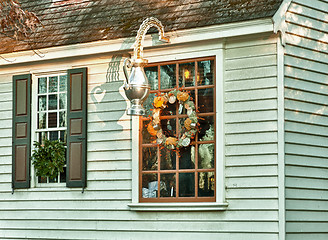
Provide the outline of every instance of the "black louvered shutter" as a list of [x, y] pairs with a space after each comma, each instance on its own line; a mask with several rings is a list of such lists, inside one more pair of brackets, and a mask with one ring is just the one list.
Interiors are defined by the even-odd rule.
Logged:
[[78, 69], [72, 69], [68, 70], [68, 92], [67, 127], [67, 171], [66, 176], [67, 187], [79, 187], [86, 188], [87, 168], [87, 68], [80, 68]]
[[12, 155], [12, 185], [13, 189], [26, 188], [30, 188], [30, 164], [31, 142], [31, 77], [30, 73], [25, 75], [21, 75], [13, 76], [13, 105], [12, 138], [13, 142]]

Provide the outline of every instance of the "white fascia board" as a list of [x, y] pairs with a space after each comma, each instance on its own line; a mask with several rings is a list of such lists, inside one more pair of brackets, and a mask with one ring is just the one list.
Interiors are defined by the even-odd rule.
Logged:
[[[39, 61], [58, 59], [72, 57], [78, 57], [96, 54], [109, 54], [115, 52], [128, 52], [132, 51], [135, 38], [131, 37], [132, 38], [123, 38], [111, 40], [98, 41], [94, 42], [54, 47], [37, 50], [36, 51], [41, 53], [39, 56], [36, 52], [31, 50], [11, 53], [0, 55], [4, 58], [0, 62], [0, 66]], [[199, 28], [169, 32], [165, 34], [170, 38], [170, 43], [163, 44], [158, 41], [154, 41], [151, 36], [146, 36], [143, 46], [145, 48], [168, 45], [188, 43], [200, 41], [234, 37], [269, 32], [273, 32], [273, 24], [270, 18], [264, 19], [225, 24]]]

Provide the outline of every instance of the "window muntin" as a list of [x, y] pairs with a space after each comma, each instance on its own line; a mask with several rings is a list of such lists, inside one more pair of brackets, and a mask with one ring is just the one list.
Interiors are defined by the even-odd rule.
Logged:
[[[147, 130], [147, 126], [150, 122], [148, 117], [141, 118], [140, 125], [141, 129], [140, 133], [139, 166], [139, 196], [140, 202], [214, 202], [216, 197], [215, 154], [215, 121], [216, 117], [215, 108], [215, 57], [199, 59], [155, 64], [150, 65], [145, 68], [145, 72], [150, 82], [151, 90], [149, 97], [144, 104], [147, 111], [146, 116], [151, 115], [152, 103], [156, 95], [170, 91], [177, 87], [182, 90], [189, 92], [192, 97], [198, 111], [197, 115], [199, 119], [199, 130], [189, 147], [181, 148], [179, 152], [171, 151], [156, 145], [156, 138], [150, 135]], [[185, 110], [179, 110], [178, 103], [174, 105], [170, 105], [161, 112], [161, 125], [167, 136], [179, 136], [183, 122], [187, 117]]]
[[[36, 140], [42, 143], [44, 139], [55, 140], [60, 140], [66, 144], [67, 132], [66, 114], [67, 110], [67, 74], [61, 75], [55, 75], [38, 77], [37, 84], [36, 105], [36, 113], [37, 125], [36, 132], [37, 138]], [[45, 184], [49, 185], [51, 183], [66, 183], [66, 165], [63, 173], [59, 173], [55, 179], [50, 179], [46, 177], [37, 177], [37, 183]]]

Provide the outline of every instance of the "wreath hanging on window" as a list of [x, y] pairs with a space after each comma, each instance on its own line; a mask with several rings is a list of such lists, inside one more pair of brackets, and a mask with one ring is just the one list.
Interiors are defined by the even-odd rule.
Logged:
[[[147, 130], [151, 136], [156, 136], [156, 143], [170, 150], [177, 149], [189, 146], [193, 137], [194, 137], [197, 132], [198, 119], [196, 115], [195, 106], [194, 102], [192, 101], [188, 92], [175, 89], [175, 90], [169, 92], [156, 97], [153, 102], [154, 109], [152, 111], [151, 122], [147, 125]], [[160, 119], [162, 110], [169, 106], [167, 104], [176, 104], [179, 103], [179, 114], [181, 114], [184, 108], [188, 117], [184, 120], [184, 126], [179, 126], [179, 129], [183, 129], [179, 137], [166, 136], [162, 128]]]

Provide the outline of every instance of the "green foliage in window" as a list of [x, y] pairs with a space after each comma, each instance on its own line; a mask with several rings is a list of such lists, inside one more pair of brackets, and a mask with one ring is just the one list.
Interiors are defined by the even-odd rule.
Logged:
[[36, 176], [53, 178], [57, 177], [59, 172], [63, 172], [63, 168], [66, 162], [65, 159], [65, 147], [64, 143], [57, 140], [53, 141], [49, 140], [44, 140], [44, 143], [42, 144], [38, 142], [34, 142], [35, 149], [33, 150], [32, 159], [34, 167], [36, 171]]

